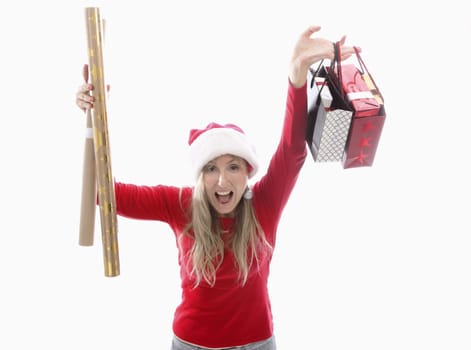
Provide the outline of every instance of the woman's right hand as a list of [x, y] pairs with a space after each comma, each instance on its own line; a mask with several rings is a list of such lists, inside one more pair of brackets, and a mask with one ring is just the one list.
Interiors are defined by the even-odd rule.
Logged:
[[76, 93], [76, 97], [75, 102], [77, 106], [85, 112], [88, 108], [89, 109], [93, 108], [94, 97], [90, 95], [90, 91], [94, 89], [93, 85], [88, 83], [89, 73], [88, 68], [88, 64], [84, 64], [82, 73], [84, 80], [84, 84], [80, 85]]
[[[295, 87], [302, 87], [306, 82], [307, 74], [310, 66], [316, 62], [324, 59], [328, 59], [332, 60], [334, 57], [334, 42], [313, 35], [320, 31], [321, 27], [316, 25], [312, 25], [305, 30], [300, 36], [296, 44], [292, 55], [289, 76], [291, 84]], [[346, 37], [343, 35], [339, 42], [341, 47], [341, 60], [346, 60], [355, 53], [355, 47], [345, 45]], [[360, 48], [357, 49], [361, 52]]]

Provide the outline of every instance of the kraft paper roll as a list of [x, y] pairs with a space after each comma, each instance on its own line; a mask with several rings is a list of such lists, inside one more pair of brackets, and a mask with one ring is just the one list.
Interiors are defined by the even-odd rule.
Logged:
[[81, 211], [80, 220], [79, 245], [84, 246], [92, 246], [94, 241], [94, 232], [97, 200], [96, 179], [96, 169], [94, 151], [92, 119], [91, 111], [87, 110], [86, 131], [84, 146], [84, 155], [82, 179]]

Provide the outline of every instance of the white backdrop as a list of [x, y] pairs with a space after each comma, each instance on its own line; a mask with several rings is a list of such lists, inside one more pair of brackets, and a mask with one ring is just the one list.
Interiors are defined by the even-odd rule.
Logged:
[[142, 184], [191, 184], [187, 171], [187, 130], [206, 125], [209, 121], [234, 122], [243, 127], [256, 144], [264, 170], [281, 131], [287, 85], [287, 65], [298, 34], [310, 24], [321, 24], [320, 36], [335, 40], [347, 33], [348, 42], [363, 48], [363, 57], [385, 96], [387, 117], [373, 167], [343, 170], [339, 164], [317, 164], [308, 158], [280, 224], [270, 283], [278, 349], [471, 349], [471, 301], [469, 125], [468, 99], [470, 23], [461, 1], [431, 2], [416, 5], [412, 2], [342, 1], [178, 1], [163, 3], [151, 1], [15, 1], [3, 5], [0, 13], [2, 130], [1, 145], [2, 218], [0, 222], [0, 349], [169, 349], [172, 317], [180, 295], [175, 243], [170, 228], [160, 223], [119, 219], [120, 277], [104, 278], [99, 223], [98, 219], [94, 247], [79, 247], [78, 235], [85, 117], [74, 104], [75, 90], [81, 82], [81, 67], [87, 61], [84, 6], [99, 6], [107, 22], [106, 45], [107, 75], [111, 90], [108, 108], [113, 174], [119, 180]]

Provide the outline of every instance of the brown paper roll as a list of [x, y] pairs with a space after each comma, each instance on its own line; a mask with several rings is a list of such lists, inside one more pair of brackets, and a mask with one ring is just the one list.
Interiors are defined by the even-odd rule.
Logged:
[[84, 146], [84, 155], [82, 181], [81, 211], [80, 220], [79, 245], [84, 246], [92, 246], [94, 241], [94, 230], [95, 224], [97, 192], [96, 187], [96, 168], [94, 150], [92, 120], [91, 110], [87, 110], [86, 132]]

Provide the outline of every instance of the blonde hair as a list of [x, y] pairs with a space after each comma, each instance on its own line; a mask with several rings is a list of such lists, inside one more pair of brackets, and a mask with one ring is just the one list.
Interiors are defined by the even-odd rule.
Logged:
[[[224, 242], [221, 236], [222, 230], [217, 213], [209, 203], [203, 184], [203, 174], [201, 173], [194, 188], [190, 214], [191, 220], [180, 236], [180, 242], [184, 235], [193, 238], [193, 244], [189, 254], [187, 267], [195, 279], [195, 287], [203, 280], [213, 287], [216, 281], [216, 273], [224, 258]], [[258, 268], [260, 257], [272, 252], [273, 248], [267, 240], [254, 212], [252, 200], [242, 197], [235, 210], [235, 226], [230, 246], [234, 256], [234, 261], [239, 273], [239, 280], [242, 285], [246, 283], [250, 269], [255, 261]]]

